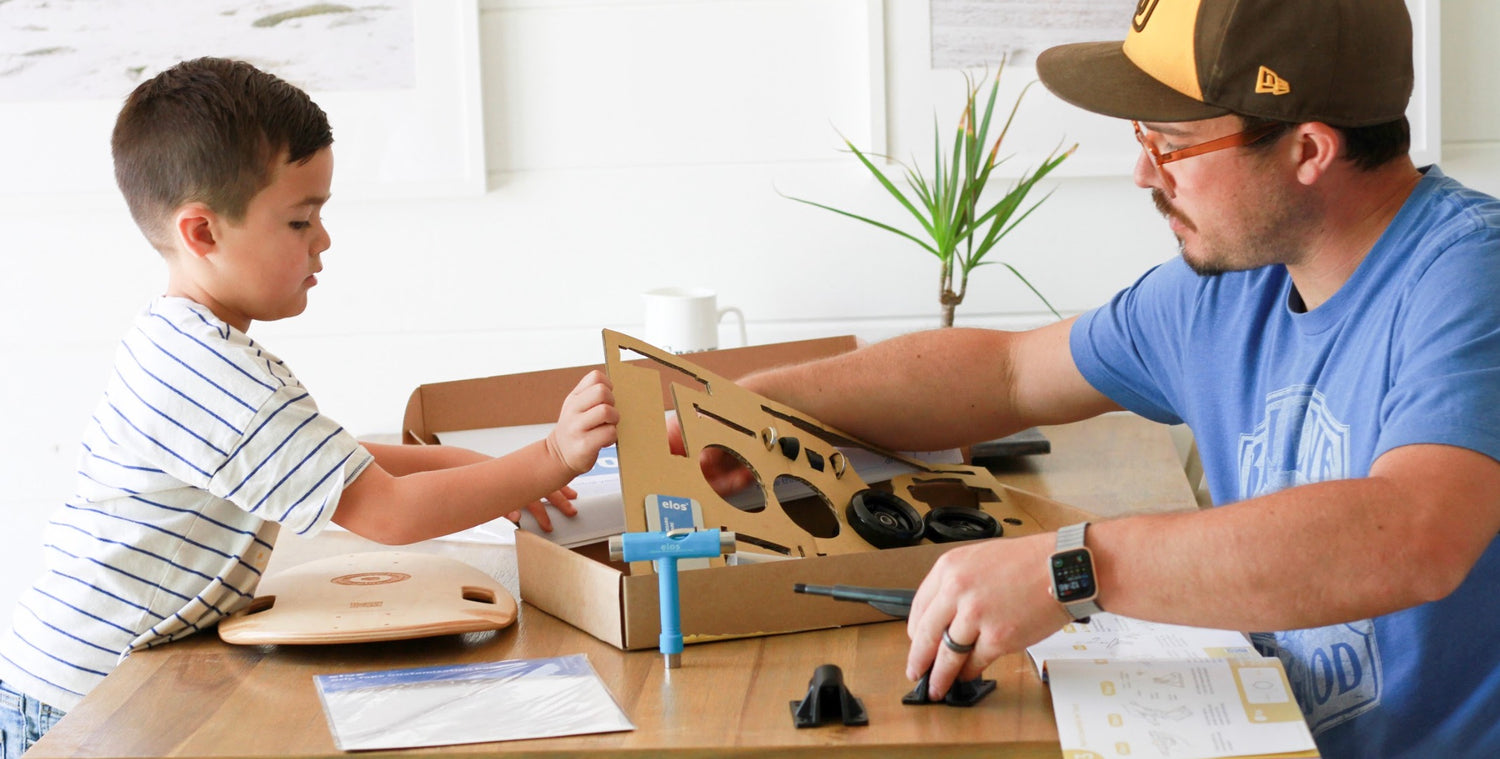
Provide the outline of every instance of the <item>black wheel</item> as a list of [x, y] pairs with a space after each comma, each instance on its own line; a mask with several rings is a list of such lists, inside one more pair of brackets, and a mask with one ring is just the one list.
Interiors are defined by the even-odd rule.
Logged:
[[925, 529], [921, 515], [903, 499], [889, 492], [867, 489], [858, 492], [853, 496], [846, 510], [847, 521], [859, 536], [871, 545], [882, 549], [915, 545], [922, 539]]
[[1003, 528], [993, 516], [979, 509], [967, 506], [940, 506], [930, 510], [925, 519], [926, 538], [935, 543], [941, 543], [985, 539], [1003, 535]]

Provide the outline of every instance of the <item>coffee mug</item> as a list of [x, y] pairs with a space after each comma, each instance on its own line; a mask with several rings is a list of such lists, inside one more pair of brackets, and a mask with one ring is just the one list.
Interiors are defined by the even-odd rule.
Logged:
[[667, 287], [650, 290], [643, 293], [645, 304], [645, 325], [643, 338], [647, 343], [674, 354], [682, 354], [717, 349], [719, 324], [726, 315], [733, 315], [737, 318], [741, 345], [747, 344], [745, 321], [742, 312], [735, 307], [717, 308], [715, 291], [704, 288]]

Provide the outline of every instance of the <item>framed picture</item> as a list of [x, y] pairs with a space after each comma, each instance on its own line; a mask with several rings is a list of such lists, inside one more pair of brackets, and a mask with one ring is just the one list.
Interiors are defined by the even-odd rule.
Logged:
[[[1130, 174], [1140, 150], [1127, 123], [1076, 108], [1051, 95], [1036, 79], [1034, 55], [1050, 46], [1077, 41], [1122, 39], [1137, 0], [1052, 0], [1043, 4], [1026, 0], [904, 0], [884, 3], [886, 124], [885, 136], [888, 155], [904, 161], [930, 153], [935, 119], [942, 129], [956, 128], [964, 99], [966, 77], [995, 76], [1002, 55], [1006, 58], [994, 118], [1003, 118], [1019, 97], [1020, 105], [1000, 153], [1012, 157], [996, 171], [1013, 176], [1036, 167], [1052, 150], [1077, 144], [1079, 148], [1051, 176], [1117, 176]], [[1413, 18], [1415, 86], [1408, 112], [1412, 127], [1412, 158], [1420, 166], [1438, 161], [1440, 144], [1439, 2], [1435, 0], [1406, 0]]]
[[[53, 0], [12, 0], [0, 22], [0, 156], [0, 195], [14, 200], [116, 196], [108, 141], [122, 101], [137, 84], [180, 61], [205, 55], [244, 59], [301, 87], [327, 112], [334, 133], [337, 162], [333, 192], [342, 197], [402, 197], [482, 194], [486, 189], [479, 68], [477, 0], [400, 0], [357, 8], [334, 4], [286, 5], [287, 11], [273, 12], [276, 6], [239, 0], [141, 0], [129, 3], [65, 2]], [[193, 29], [193, 34], [167, 33], [168, 29]]]

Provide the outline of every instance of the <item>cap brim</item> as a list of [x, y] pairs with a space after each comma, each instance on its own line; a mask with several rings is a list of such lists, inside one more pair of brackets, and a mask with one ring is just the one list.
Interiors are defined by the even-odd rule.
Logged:
[[1109, 116], [1140, 121], [1165, 122], [1193, 121], [1225, 115], [1229, 110], [1193, 99], [1161, 83], [1137, 67], [1124, 55], [1121, 41], [1066, 44], [1048, 49], [1036, 58], [1036, 67], [1039, 78], [1048, 89], [1064, 101], [1087, 110]]

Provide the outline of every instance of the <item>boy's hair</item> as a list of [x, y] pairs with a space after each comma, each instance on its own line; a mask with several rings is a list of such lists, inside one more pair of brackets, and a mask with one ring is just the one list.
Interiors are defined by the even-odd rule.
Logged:
[[245, 62], [207, 57], [179, 63], [138, 86], [127, 98], [114, 127], [111, 143], [116, 181], [138, 226], [153, 245], [164, 254], [171, 250], [170, 216], [186, 202], [201, 202], [234, 223], [242, 219], [252, 198], [271, 183], [273, 162], [283, 155], [288, 163], [302, 163], [334, 140], [325, 113], [300, 89]]

